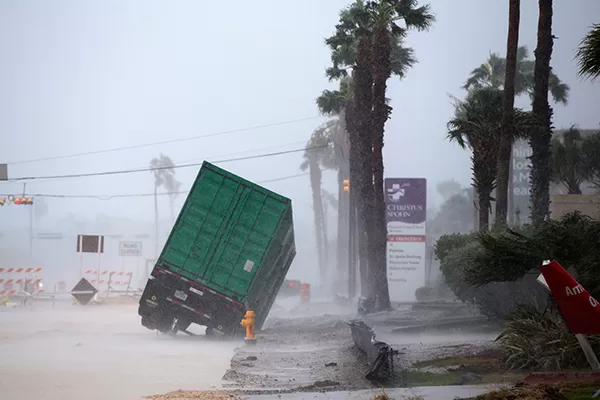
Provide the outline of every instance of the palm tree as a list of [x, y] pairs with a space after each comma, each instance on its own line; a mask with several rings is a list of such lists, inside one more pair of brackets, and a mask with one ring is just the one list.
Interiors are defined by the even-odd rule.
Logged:
[[600, 190], [600, 132], [584, 137], [582, 146], [583, 150], [583, 158], [587, 177], [590, 183], [598, 190]]
[[580, 131], [572, 127], [560, 137], [555, 135], [552, 139], [552, 181], [564, 184], [568, 190], [568, 194], [582, 194], [581, 185], [589, 176], [585, 160], [583, 142]]
[[[472, 90], [484, 87], [493, 87], [506, 90], [505, 83], [507, 79], [507, 60], [501, 57], [496, 53], [492, 53], [485, 63], [471, 71], [469, 78], [463, 87], [467, 90]], [[514, 82], [514, 92], [516, 96], [527, 94], [533, 99], [535, 61], [529, 58], [529, 52], [526, 46], [517, 47], [514, 77], [510, 82]], [[506, 223], [506, 219], [508, 200], [508, 184], [510, 165], [510, 153], [513, 144], [503, 143], [497, 159], [499, 163], [497, 196], [496, 221], [503, 227]], [[564, 83], [550, 70], [548, 81], [549, 90], [555, 102], [567, 105], [570, 87]], [[517, 8], [511, 4], [509, 12]], [[518, 26], [516, 33], [518, 43]], [[510, 129], [509, 125], [504, 129]], [[513, 20], [516, 15], [512, 15]], [[510, 96], [506, 101], [510, 101]]]
[[150, 170], [154, 177], [154, 195], [155, 217], [155, 256], [158, 257], [159, 230], [158, 219], [158, 188], [163, 187], [167, 190], [170, 200], [171, 219], [174, 223], [173, 199], [177, 196], [177, 192], [182, 184], [175, 179], [175, 165], [169, 157], [161, 153], [159, 157], [152, 158], [150, 162]]
[[[468, 90], [491, 86], [504, 90], [506, 75], [506, 59], [495, 53], [491, 53], [485, 63], [472, 70], [467, 81], [463, 86], [463, 89]], [[535, 60], [531, 60], [528, 48], [524, 46], [517, 47], [515, 74], [515, 96], [526, 94], [533, 99]], [[549, 90], [553, 98], [554, 102], [567, 105], [570, 89], [569, 85], [561, 81], [560, 78], [550, 71], [549, 80]]]
[[479, 231], [488, 231], [491, 202], [491, 194], [494, 189], [497, 171], [497, 165], [496, 158], [499, 147], [500, 127], [498, 123], [501, 117], [502, 96], [501, 91], [493, 87], [487, 87], [470, 92], [465, 101], [458, 106], [455, 112], [455, 116], [448, 124], [448, 139], [456, 142], [463, 148], [470, 148], [473, 174], [473, 184], [478, 196]]
[[[384, 169], [383, 154], [385, 125], [391, 114], [392, 109], [388, 104], [386, 96], [387, 82], [392, 73], [392, 64], [391, 43], [402, 39], [406, 36], [409, 29], [425, 30], [431, 26], [434, 20], [428, 5], [417, 7], [415, 1], [388, 1], [380, 0], [373, 14], [372, 42], [373, 94], [373, 102], [370, 119], [373, 132], [373, 170], [375, 225], [374, 235], [376, 235], [374, 250], [376, 257], [375, 261], [374, 282], [381, 303], [380, 307], [385, 309], [390, 307], [387, 283], [386, 249], [387, 243], [387, 230], [385, 210], [384, 185]], [[404, 20], [407, 27], [403, 28], [395, 23], [400, 19]]]
[[334, 133], [332, 136], [332, 142], [334, 149], [334, 157], [335, 169], [337, 169], [338, 189], [338, 203], [337, 210], [338, 214], [337, 233], [336, 268], [341, 273], [347, 267], [354, 268], [355, 266], [349, 254], [349, 246], [350, 232], [354, 232], [354, 220], [350, 223], [350, 193], [343, 192], [343, 181], [350, 178], [350, 155], [349, 136], [347, 128], [347, 120], [345, 110], [346, 102], [352, 98], [351, 77], [345, 76], [340, 79], [340, 85], [339, 90], [326, 90], [317, 98], [316, 102], [320, 112], [324, 115], [337, 117], [337, 122], [334, 128]]
[[[409, 28], [426, 29], [434, 21], [428, 6], [418, 7], [415, 0], [383, 0], [366, 2], [358, 0], [340, 14], [340, 22], [336, 27], [336, 34], [325, 41], [332, 49], [333, 67], [327, 70], [329, 76], [334, 78], [348, 75], [346, 68], [352, 66], [353, 95], [353, 123], [356, 127], [356, 135], [349, 129], [351, 146], [351, 160], [354, 156], [361, 161], [355, 178], [351, 173], [354, 190], [360, 193], [357, 201], [363, 227], [359, 232], [367, 232], [366, 240], [360, 240], [361, 268], [361, 280], [368, 296], [378, 295], [380, 308], [389, 308], [385, 254], [387, 235], [383, 197], [383, 160], [382, 156], [384, 127], [391, 111], [386, 98], [387, 80], [393, 73], [402, 77], [415, 62], [411, 50], [402, 48], [401, 44]], [[394, 22], [403, 18], [407, 28], [401, 28]], [[371, 277], [367, 283], [362, 277], [368, 270]], [[363, 256], [368, 251], [368, 257]], [[366, 270], [366, 260], [369, 264]]]
[[[478, 195], [479, 228], [482, 232], [488, 229], [489, 221], [490, 203], [492, 199], [491, 194], [495, 187], [498, 166], [497, 155], [500, 145], [502, 108], [503, 102], [503, 91], [493, 87], [485, 87], [470, 92], [465, 100], [458, 103], [455, 112], [455, 116], [448, 124], [448, 139], [456, 142], [463, 148], [469, 148], [471, 152], [473, 179], [473, 185]], [[524, 132], [531, 128], [533, 122], [530, 114], [517, 109], [514, 113], [514, 133]]]
[[513, 128], [515, 87], [515, 80], [517, 64], [517, 58], [519, 35], [520, 11], [520, 0], [509, 0], [509, 22], [507, 44], [507, 53], [505, 65], [504, 91], [500, 143], [498, 157], [498, 169], [496, 197], [496, 224], [500, 227], [506, 227], [508, 209], [508, 197], [511, 153], [514, 135]]
[[299, 166], [303, 170], [309, 170], [312, 194], [316, 242], [317, 248], [319, 268], [322, 283], [326, 280], [328, 261], [328, 237], [325, 216], [325, 210], [323, 202], [324, 197], [321, 186], [322, 182], [322, 175], [321, 166], [328, 169], [334, 167], [334, 161], [332, 141], [332, 129], [336, 124], [337, 120], [330, 120], [315, 130], [308, 141], [304, 155], [304, 162]]
[[551, 173], [551, 144], [552, 130], [551, 123], [552, 111], [548, 101], [549, 83], [551, 70], [550, 63], [553, 45], [552, 24], [553, 7], [552, 0], [539, 0], [539, 18], [538, 23], [537, 46], [535, 53], [534, 86], [532, 112], [538, 123], [537, 127], [531, 133], [529, 140], [532, 151], [531, 159], [532, 167], [531, 171], [532, 193], [532, 208], [531, 219], [534, 226], [541, 224], [549, 214], [549, 205], [550, 201], [549, 188]]
[[577, 51], [577, 55], [579, 70], [579, 74], [582, 76], [586, 76], [594, 79], [600, 76], [600, 24], [594, 24], [591, 29], [581, 42]]

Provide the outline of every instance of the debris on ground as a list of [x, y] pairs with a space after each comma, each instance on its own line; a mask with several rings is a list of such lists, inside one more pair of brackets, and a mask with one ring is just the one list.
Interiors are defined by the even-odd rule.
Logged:
[[233, 393], [213, 391], [191, 391], [177, 390], [169, 393], [156, 395], [146, 396], [145, 399], [156, 400], [242, 400], [242, 398]]
[[575, 400], [592, 398], [592, 394], [600, 388], [600, 382], [592, 383], [588, 382], [569, 383], [553, 385], [548, 385], [528, 386], [520, 384], [510, 388], [505, 388], [487, 393], [478, 396], [473, 400]]

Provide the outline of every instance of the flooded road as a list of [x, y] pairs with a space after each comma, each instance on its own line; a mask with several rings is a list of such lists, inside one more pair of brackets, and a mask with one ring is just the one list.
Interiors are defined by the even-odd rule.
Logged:
[[49, 304], [39, 303], [31, 309], [0, 309], [0, 398], [10, 400], [37, 398], [48, 400], [89, 399], [138, 399], [142, 396], [180, 389], [201, 390], [220, 388], [222, 376], [229, 367], [234, 348], [240, 346], [239, 342], [207, 341], [202, 337], [176, 336], [158, 336], [140, 325], [136, 304], [108, 306], [72, 306], [68, 304], [59, 304], [53, 310]]

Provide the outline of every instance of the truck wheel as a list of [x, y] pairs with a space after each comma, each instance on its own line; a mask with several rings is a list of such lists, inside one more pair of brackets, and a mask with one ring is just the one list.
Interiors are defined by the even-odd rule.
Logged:
[[171, 332], [173, 325], [173, 320], [169, 318], [167, 318], [157, 321], [156, 325], [156, 329], [162, 333], [167, 333]]
[[141, 322], [142, 326], [146, 327], [147, 329], [154, 330], [156, 329], [156, 325], [153, 320], [149, 317], [144, 317], [146, 316], [142, 317]]
[[214, 331], [212, 327], [206, 327], [205, 336], [208, 337], [214, 337], [215, 335]]

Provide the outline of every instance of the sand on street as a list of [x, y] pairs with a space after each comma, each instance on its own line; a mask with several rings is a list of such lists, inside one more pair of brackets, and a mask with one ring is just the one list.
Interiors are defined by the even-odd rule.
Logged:
[[137, 312], [137, 305], [73, 306], [65, 303], [57, 304], [54, 310], [48, 303], [39, 302], [27, 308], [0, 309], [0, 398], [8, 400], [32, 399], [57, 400], [84, 399], [139, 399], [143, 396], [180, 389], [191, 390], [207, 390], [221, 387], [221, 378], [229, 367], [233, 351], [241, 343], [230, 341], [217, 341], [199, 337], [159, 335], [141, 326]]

